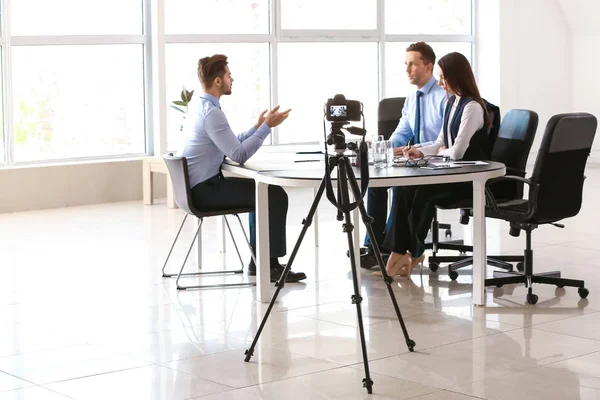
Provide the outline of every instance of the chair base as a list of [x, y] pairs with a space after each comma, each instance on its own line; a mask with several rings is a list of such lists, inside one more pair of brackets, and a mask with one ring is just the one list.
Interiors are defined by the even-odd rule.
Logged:
[[[178, 232], [172, 244], [162, 269], [162, 277], [167, 278], [176, 277], [176, 286], [177, 290], [199, 289], [212, 288], [247, 287], [256, 286], [256, 282], [223, 283], [219, 284], [195, 285], [182, 286], [179, 282], [181, 277], [215, 275], [239, 274], [243, 273], [243, 269], [244, 265], [229, 223], [224, 214], [223, 217], [230, 235], [233, 241], [234, 246], [241, 264], [241, 268], [236, 270], [209, 271], [203, 272], [192, 272], [184, 273], [183, 270], [193, 246], [196, 241], [203, 222], [203, 218], [199, 217], [200, 223], [199, 223], [194, 236], [189, 247], [185, 258], [178, 273], [174, 274], [165, 272], [170, 256], [188, 216], [187, 213], [183, 219]], [[248, 241], [246, 234], [241, 221], [237, 214], [232, 214], [237, 218], [251, 253], [253, 261], [255, 257]]]
[[[459, 275], [457, 271], [459, 269], [473, 265], [473, 260], [472, 256], [434, 256], [429, 256], [428, 261], [430, 270], [435, 271], [439, 268], [440, 263], [451, 263], [448, 267], [448, 276], [454, 281]], [[494, 255], [492, 256], [488, 256], [487, 261], [488, 265], [505, 270], [509, 272], [514, 269], [512, 263], [516, 262], [518, 271], [523, 271], [524, 256], [508, 256]]]
[[532, 293], [532, 283], [555, 285], [559, 288], [568, 287], [574, 287], [578, 288], [578, 294], [583, 299], [587, 298], [589, 291], [585, 287], [585, 282], [581, 280], [567, 279], [561, 277], [561, 271], [555, 271], [529, 275], [517, 272], [506, 272], [494, 271], [494, 278], [485, 280], [485, 287], [494, 286], [500, 289], [503, 285], [510, 284], [514, 284], [523, 283], [528, 290], [526, 299], [529, 304], [536, 304], [538, 300], [538, 296]]

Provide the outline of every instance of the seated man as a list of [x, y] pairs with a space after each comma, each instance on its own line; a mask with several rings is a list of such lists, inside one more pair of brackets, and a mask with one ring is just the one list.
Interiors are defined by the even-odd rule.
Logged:
[[[401, 156], [409, 143], [417, 147], [432, 145], [439, 135], [442, 126], [444, 109], [446, 104], [446, 93], [438, 84], [432, 73], [437, 58], [432, 48], [424, 42], [418, 42], [410, 45], [407, 49], [405, 61], [407, 75], [410, 83], [417, 87], [417, 91], [407, 97], [402, 110], [402, 117], [395, 131], [390, 138], [394, 146], [394, 156]], [[378, 187], [376, 188], [369, 188], [367, 196], [367, 212], [374, 220], [372, 226], [378, 245], [380, 246], [391, 223], [391, 215], [386, 226], [387, 212], [388, 187]], [[376, 265], [376, 261], [368, 235], [366, 235], [364, 243], [365, 247], [361, 248], [361, 267], [368, 269]]]
[[[266, 109], [260, 115], [256, 124], [247, 131], [236, 136], [232, 131], [218, 101], [222, 95], [230, 95], [233, 81], [225, 55], [215, 55], [198, 60], [198, 75], [204, 91], [190, 108], [184, 130], [188, 136], [182, 149], [176, 154], [187, 158], [188, 162], [192, 200], [195, 207], [205, 211], [255, 207], [255, 180], [238, 178], [223, 178], [220, 168], [225, 156], [239, 163], [244, 163], [259, 149], [273, 128], [279, 125], [288, 117], [290, 110], [279, 112], [279, 106], [272, 109], [268, 114]], [[280, 277], [284, 267], [279, 263], [278, 258], [286, 255], [286, 218], [288, 206], [287, 193], [280, 186], [269, 186], [270, 262], [270, 276], [272, 283]], [[249, 214], [251, 248], [256, 249], [255, 213]], [[306, 278], [305, 273], [289, 271], [286, 282], [296, 282]], [[256, 265], [251, 260], [248, 273], [252, 276], [256, 274]]]

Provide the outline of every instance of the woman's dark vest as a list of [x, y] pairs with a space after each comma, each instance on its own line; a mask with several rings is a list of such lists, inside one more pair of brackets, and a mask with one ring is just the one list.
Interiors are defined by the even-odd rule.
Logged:
[[[470, 141], [467, 149], [463, 156], [462, 160], [470, 161], [479, 160], [484, 160], [489, 159], [489, 155], [487, 153], [487, 147], [488, 129], [485, 125], [473, 135]], [[452, 139], [452, 143], [455, 143], [461, 122], [464, 109], [468, 103], [472, 101], [473, 99], [466, 97], [461, 97], [459, 101], [450, 124], [450, 132]], [[447, 149], [449, 146], [447, 134], [448, 128], [448, 119], [453, 105], [457, 97], [453, 95], [448, 100], [444, 114], [443, 131], [444, 143]]]

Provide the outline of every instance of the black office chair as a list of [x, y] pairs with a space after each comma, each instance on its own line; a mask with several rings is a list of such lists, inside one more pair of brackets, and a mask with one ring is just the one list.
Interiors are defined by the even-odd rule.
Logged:
[[[461, 208], [461, 204], [466, 204], [470, 208], [471, 202], [460, 201], [445, 207], [436, 207], [432, 221], [431, 232], [431, 242], [425, 242], [425, 248], [432, 250], [433, 255], [428, 258], [429, 263], [428, 266], [430, 270], [434, 272], [438, 270], [440, 262], [439, 258], [446, 258], [437, 256], [437, 252], [441, 250], [451, 250], [458, 251], [462, 254], [466, 254], [467, 251], [472, 251], [472, 246], [464, 245], [464, 240], [451, 240], [439, 241], [439, 229], [446, 229], [445, 234], [445, 239], [451, 239], [452, 233], [450, 224], [439, 224], [437, 216], [437, 209], [454, 209]], [[490, 119], [492, 123], [488, 133], [488, 137], [486, 153], [491, 155], [493, 146], [499, 133], [500, 127], [500, 108], [484, 100]], [[467, 210], [461, 209], [459, 222], [464, 225], [468, 224], [469, 219]], [[457, 260], [461, 260], [467, 256], [462, 256]], [[444, 262], [450, 262], [449, 260]]]
[[[255, 282], [245, 282], [221, 284], [182, 286], [179, 283], [181, 276], [194, 276], [232, 274], [238, 274], [242, 273], [244, 264], [240, 254], [234, 237], [225, 215], [233, 215], [237, 218], [251, 253], [252, 260], [256, 259], [248, 241], [248, 238], [238, 215], [240, 213], [245, 213], [254, 211], [253, 207], [236, 209], [213, 211], [201, 211], [195, 208], [192, 201], [189, 179], [187, 159], [184, 157], [177, 157], [170, 153], [163, 157], [171, 178], [173, 189], [173, 194], [176, 204], [187, 213], [182, 222], [170, 249], [162, 269], [162, 277], [169, 277], [177, 276], [176, 283], [178, 290], [227, 287], [255, 286]], [[242, 266], [240, 270], [232, 270], [200, 272], [183, 273], [184, 268], [202, 225], [204, 217], [223, 216], [232, 239], [236, 251]], [[167, 274], [165, 270], [171, 254], [188, 216], [190, 215], [199, 218], [200, 222], [194, 236], [178, 274]]]
[[[507, 175], [522, 177], [526, 175], [527, 160], [536, 134], [538, 123], [538, 115], [534, 111], [515, 109], [507, 112], [493, 141], [490, 159], [505, 164]], [[430, 269], [436, 271], [440, 263], [451, 263], [448, 267], [448, 275], [453, 280], [457, 279], [458, 275], [457, 269], [472, 265], [472, 257], [464, 255], [460, 256], [439, 256], [435, 254], [428, 259]], [[489, 185], [491, 192], [503, 202], [523, 199], [523, 183], [518, 181], [504, 181], [494, 183]], [[472, 212], [472, 199], [466, 199], [442, 208], [447, 209], [461, 208], [460, 222], [467, 225]], [[514, 268], [510, 262], [519, 261], [510, 256], [488, 256], [488, 265], [510, 271]], [[465, 253], [474, 251], [471, 245], [458, 245], [451, 249]]]
[[581, 298], [586, 298], [590, 292], [584, 287], [584, 280], [562, 279], [560, 271], [538, 274], [533, 274], [533, 252], [531, 246], [531, 232], [541, 224], [550, 224], [563, 228], [557, 221], [577, 215], [581, 208], [585, 166], [591, 150], [597, 126], [597, 118], [587, 113], [567, 113], [553, 116], [549, 121], [538, 152], [533, 172], [530, 179], [514, 176], [507, 176], [494, 179], [492, 184], [507, 182], [525, 182], [529, 187], [528, 199], [501, 202], [486, 188], [487, 202], [486, 215], [491, 218], [502, 219], [510, 222], [510, 234], [517, 237], [522, 229], [526, 232], [526, 248], [521, 259], [524, 264], [524, 273], [494, 271], [494, 279], [485, 279], [485, 286], [501, 287], [506, 284], [524, 283], [528, 289], [527, 303], [536, 304], [539, 297], [532, 292], [532, 283], [552, 284], [560, 288], [565, 286], [576, 287]]
[[402, 111], [405, 101], [405, 97], [394, 97], [392, 98], [385, 98], [380, 101], [378, 107], [378, 135], [383, 135], [385, 140], [388, 140], [397, 127], [402, 115]]

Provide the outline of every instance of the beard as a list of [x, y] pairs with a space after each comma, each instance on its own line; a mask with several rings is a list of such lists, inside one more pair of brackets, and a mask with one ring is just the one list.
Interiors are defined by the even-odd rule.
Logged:
[[232, 93], [232, 85], [231, 85], [224, 87], [226, 86], [221, 87], [221, 91], [222, 95], [231, 95]]

